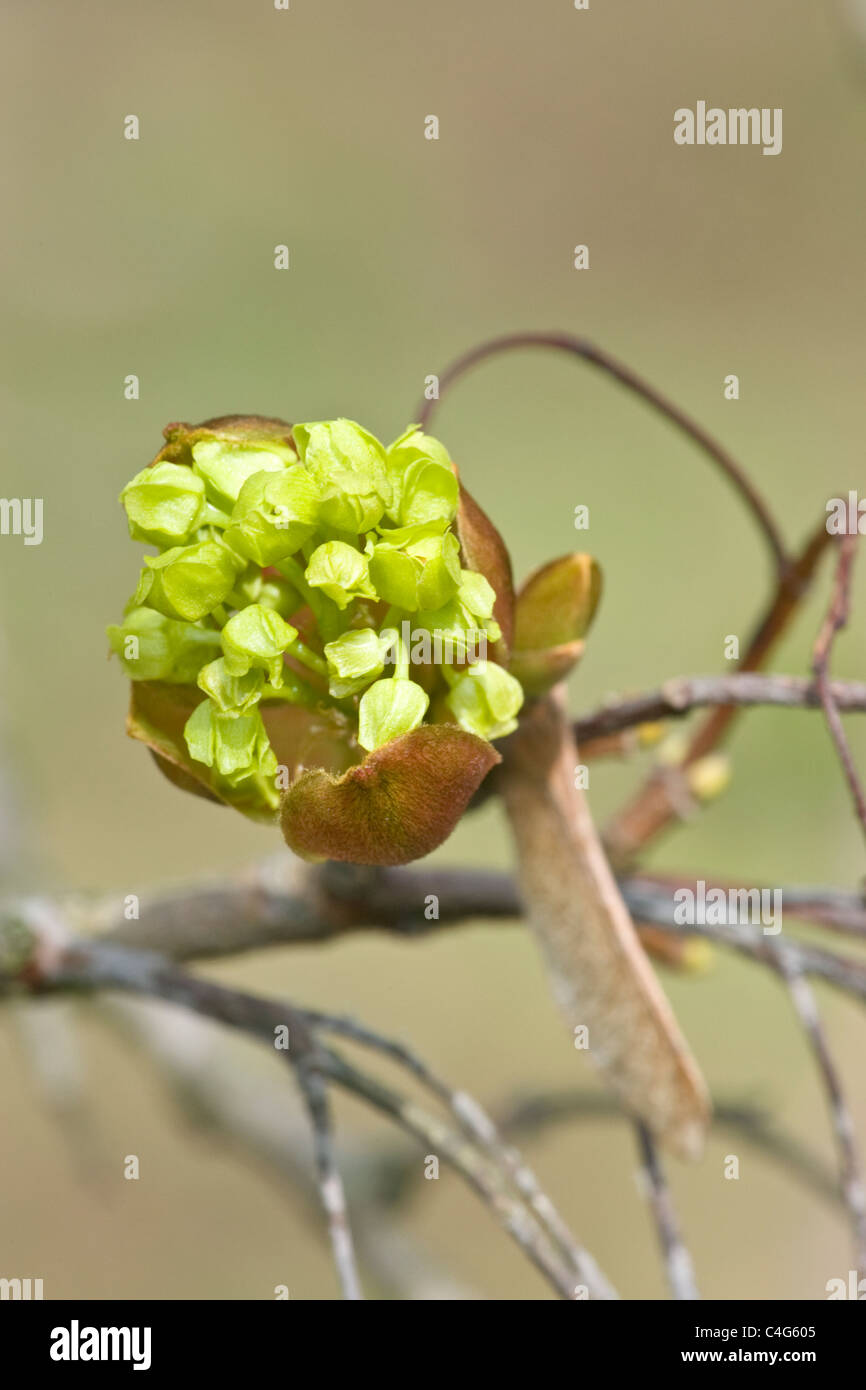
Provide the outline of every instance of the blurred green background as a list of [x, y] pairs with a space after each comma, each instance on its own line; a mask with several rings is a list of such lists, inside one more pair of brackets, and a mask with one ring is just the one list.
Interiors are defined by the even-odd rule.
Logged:
[[[378, 0], [293, 0], [289, 12], [242, 0], [65, 5], [34, 0], [2, 14], [4, 233], [3, 495], [45, 498], [44, 544], [2, 538], [3, 709], [22, 813], [8, 878], [13, 889], [127, 892], [240, 864], [277, 848], [274, 834], [172, 789], [123, 733], [126, 683], [107, 661], [104, 631], [134, 587], [138, 558], [116, 501], [121, 485], [156, 452], [165, 422], [243, 410], [310, 420], [344, 413], [389, 439], [409, 422], [426, 378], [479, 339], [516, 329], [560, 328], [588, 335], [641, 371], [718, 435], [745, 464], [794, 544], [821, 519], [827, 498], [863, 485], [865, 59], [850, 8], [791, 0], [594, 4]], [[614, 690], [649, 688], [665, 676], [722, 670], [725, 635], [746, 635], [769, 593], [769, 567], [753, 526], [722, 479], [664, 423], [589, 369], [537, 352], [482, 367], [442, 405], [435, 426], [509, 542], [518, 574], [578, 544], [601, 560], [607, 588], [571, 703], [586, 710]], [[217, 1143], [191, 1143], [149, 1067], [89, 1012], [80, 1018], [95, 1159], [87, 1183], [65, 1137], [38, 1105], [18, 1030], [1, 1017], [0, 1275], [42, 1277], [51, 1297], [269, 1298], [279, 1282], [297, 1299], [335, 1295], [328, 1255], [299, 1204]], [[555, 1016], [533, 943], [522, 928], [477, 926], [422, 944], [366, 935], [325, 948], [277, 951], [209, 968], [214, 977], [356, 1016], [413, 1043], [441, 1071], [493, 1107], [516, 1092], [595, 1083]], [[737, 729], [732, 787], [717, 805], [660, 844], [653, 865], [756, 884], [859, 882], [864, 849], [826, 729], [816, 714], [757, 710]], [[738, 1142], [714, 1138], [702, 1167], [670, 1173], [704, 1295], [727, 1298], [816, 1297], [852, 1263], [843, 1214]], [[771, 978], [722, 955], [707, 976], [665, 983], [716, 1093], [765, 1101], [784, 1124], [832, 1160], [821, 1094], [785, 995]], [[625, 1297], [665, 1294], [628, 1125], [615, 1121], [562, 1127], [527, 1147], [543, 1179]], [[404, 1220], [464, 1283], [493, 1298], [546, 1298], [547, 1288], [453, 1177], [420, 1190]], [[697, 102], [784, 108], [784, 152], [674, 146], [673, 110]], [[862, 1022], [852, 1006], [821, 997], [861, 1129], [866, 1125]], [[494, 806], [462, 824], [437, 860], [506, 865], [510, 846]], [[827, 567], [774, 668], [803, 672], [826, 599]], [[603, 820], [645, 773], [642, 758], [593, 770], [591, 804]], [[852, 627], [836, 648], [836, 674], [863, 676], [866, 575], [859, 574]], [[338, 1106], [342, 1133], [385, 1141], [382, 1127], [355, 1104]], [[848, 720], [855, 752], [866, 767], [866, 727]], [[123, 1155], [140, 1155], [141, 1181], [122, 1180]], [[590, 506], [590, 533], [574, 533], [575, 504]], [[723, 1157], [740, 1154], [741, 1180], [723, 1180]], [[591, 269], [572, 269], [574, 244], [589, 244]], [[725, 374], [740, 375], [740, 401], [723, 399]], [[273, 269], [275, 244], [290, 246], [291, 270]], [[140, 141], [122, 138], [126, 114], [140, 117]], [[140, 376], [141, 399], [124, 400], [126, 374]], [[439, 142], [424, 140], [425, 115], [439, 116]]]

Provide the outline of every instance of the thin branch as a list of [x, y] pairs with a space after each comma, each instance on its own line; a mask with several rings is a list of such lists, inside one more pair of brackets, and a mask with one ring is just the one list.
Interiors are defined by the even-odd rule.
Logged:
[[296, 1076], [307, 1106], [313, 1131], [315, 1164], [321, 1201], [326, 1217], [334, 1259], [344, 1299], [350, 1301], [364, 1300], [357, 1269], [351, 1228], [349, 1222], [344, 1186], [335, 1155], [328, 1094], [321, 1075], [315, 1067], [302, 1064], [296, 1067]]
[[[119, 922], [113, 931], [98, 939], [101, 947], [125, 951], [148, 937], [159, 943], [165, 955], [139, 950], [137, 956], [163, 964], [168, 953], [178, 961], [211, 958], [282, 943], [327, 939], [362, 925], [416, 938], [477, 917], [492, 920], [521, 918], [524, 909], [514, 879], [507, 873], [453, 869], [431, 870], [398, 869], [380, 872], [375, 890], [365, 870], [358, 881], [366, 886], [362, 900], [354, 901], [347, 891], [338, 913], [314, 914], [293, 894], [263, 899], [261, 920], [255, 915], [256, 895], [250, 893], [250, 874], [243, 877], [239, 900], [232, 892], [232, 880], [201, 890], [207, 904], [222, 896], [222, 915], [212, 918], [213, 936], [203, 935], [195, 918], [196, 894], [194, 890], [155, 903], [151, 915], [143, 911], [141, 921]], [[758, 929], [741, 925], [679, 924], [675, 919], [676, 906], [671, 884], [645, 875], [620, 879], [623, 896], [634, 918], [679, 941], [699, 936], [773, 967], [772, 938]], [[866, 964], [835, 952], [787, 939], [776, 945], [793, 966], [866, 1000]], [[866, 919], [862, 896], [831, 889], [825, 905], [818, 889], [781, 889], [782, 894], [805, 896], [804, 916], [817, 922], [825, 912], [837, 922], [846, 914], [851, 926]], [[58, 906], [41, 899], [7, 907], [0, 919], [0, 985], [2, 981], [2, 956], [19, 929], [28, 935], [22, 923], [38, 917], [43, 928], [60, 915]], [[424, 901], [432, 893], [439, 897], [439, 920], [424, 918]], [[329, 880], [326, 865], [314, 872], [320, 897]], [[251, 914], [246, 921], [238, 915], [243, 904]], [[115, 899], [111, 905], [116, 919], [120, 906]], [[166, 932], [167, 922], [175, 928], [174, 936]]]
[[463, 1091], [456, 1091], [435, 1074], [412, 1050], [381, 1035], [351, 1019], [307, 1011], [306, 1016], [310, 1022], [328, 1032], [336, 1032], [354, 1041], [383, 1053], [407, 1069], [446, 1106], [463, 1131], [509, 1174], [517, 1190], [535, 1215], [545, 1233], [571, 1265], [579, 1279], [588, 1287], [599, 1291], [598, 1296], [610, 1299], [616, 1297], [590, 1253], [577, 1242], [550, 1198], [543, 1190], [534, 1172], [515, 1149], [503, 1142], [492, 1120], [476, 1100]]
[[525, 332], [507, 335], [485, 342], [458, 358], [439, 377], [439, 398], [421, 402], [416, 415], [423, 427], [427, 427], [439, 402], [447, 390], [478, 363], [512, 350], [538, 347], [564, 352], [580, 359], [599, 369], [637, 395], [677, 427], [720, 468], [742, 498], [762, 532], [772, 554], [777, 573], [781, 576], [787, 571], [789, 561], [778, 527], [769, 509], [743, 469], [726, 449], [684, 411], [631, 369], [607, 352], [584, 339], [563, 332]]
[[59, 988], [117, 988], [177, 1004], [242, 1031], [272, 1046], [279, 1031], [288, 1028], [290, 1045], [286, 1055], [294, 1070], [312, 1120], [319, 1188], [332, 1240], [336, 1265], [345, 1298], [361, 1298], [341, 1180], [334, 1163], [327, 1104], [318, 1078], [323, 1058], [317, 1041], [302, 1013], [286, 1003], [256, 997], [187, 974], [154, 953], [108, 944], [56, 940], [44, 942], [36, 935], [23, 975], [30, 987], [38, 993]]
[[[266, 1073], [251, 1074], [209, 1021], [156, 1000], [119, 997], [104, 999], [98, 1015], [141, 1048], [160, 1074], [185, 1120], [203, 1133], [210, 1146], [215, 1137], [274, 1176], [318, 1218], [320, 1207], [318, 1187], [310, 1173], [307, 1129], [286, 1106], [284, 1084]], [[447, 1274], [418, 1242], [397, 1226], [392, 1210], [408, 1188], [401, 1169], [410, 1161], [402, 1148], [399, 1168], [393, 1155], [352, 1147], [340, 1157], [353, 1210], [353, 1227], [363, 1264], [386, 1297], [419, 1301], [471, 1301], [479, 1295]]]
[[809, 1039], [826, 1091], [839, 1154], [841, 1188], [849, 1213], [853, 1237], [855, 1258], [859, 1277], [866, 1276], [866, 1189], [863, 1182], [862, 1165], [850, 1112], [820, 1018], [813, 992], [801, 973], [780, 955], [778, 969], [787, 986], [795, 1009]]
[[[573, 729], [580, 745], [645, 723], [686, 716], [696, 708], [726, 706], [770, 706], [799, 709], [821, 708], [822, 702], [818, 682], [801, 677], [742, 672], [724, 676], [703, 676], [671, 679], [657, 689], [643, 694], [613, 698], [597, 709], [576, 719]], [[828, 682], [829, 693], [838, 709], [851, 712], [866, 712], [866, 682]]]
[[[580, 1296], [571, 1264], [562, 1260], [522, 1202], [511, 1196], [503, 1184], [501, 1172], [459, 1135], [428, 1114], [414, 1102], [402, 1097], [379, 1081], [359, 1072], [341, 1058], [330, 1063], [328, 1073], [332, 1080], [354, 1094], [360, 1096], [418, 1138], [432, 1154], [442, 1155], [459, 1173], [493, 1211], [499, 1222], [563, 1298], [570, 1299]], [[597, 1288], [585, 1276], [582, 1282], [589, 1297], [600, 1299], [615, 1297], [607, 1280]]]
[[813, 664], [818, 692], [828, 726], [847, 780], [860, 824], [866, 835], [866, 797], [858, 775], [853, 756], [844, 731], [839, 713], [840, 705], [829, 678], [830, 655], [837, 633], [846, 626], [850, 613], [850, 585], [858, 535], [855, 531], [843, 536], [840, 541], [840, 553], [829, 607], [814, 647]]
[[[814, 887], [795, 885], [788, 885], [778, 888], [786, 917], [819, 925], [842, 934], [866, 939], [866, 894], [862, 891], [844, 890], [832, 887]], [[655, 892], [664, 888], [670, 894], [683, 887], [694, 887], [695, 875], [664, 873], [643, 874], [637, 873], [623, 880], [626, 895], [632, 894], [632, 900], [645, 889]], [[700, 876], [706, 884], [707, 893], [717, 888], [726, 893], [741, 891], [742, 886], [734, 881]], [[755, 891], [763, 893], [772, 891], [764, 885]]]
[[641, 1161], [640, 1179], [654, 1216], [669, 1282], [674, 1298], [681, 1301], [692, 1301], [700, 1298], [695, 1278], [692, 1258], [680, 1235], [677, 1217], [653, 1137], [645, 1124], [636, 1121], [636, 1130]]
[[[0, 991], [23, 987], [33, 991], [118, 989], [180, 1005], [272, 1045], [278, 1029], [289, 1028], [290, 1047], [286, 1055], [298, 1074], [302, 1087], [310, 1074], [325, 1078], [369, 1102], [428, 1144], [437, 1143], [442, 1154], [487, 1203], [503, 1227], [563, 1298], [575, 1298], [575, 1272], [553, 1249], [535, 1214], [506, 1189], [510, 1174], [417, 1105], [355, 1069], [318, 1038], [314, 1018], [288, 1002], [251, 995], [184, 972], [155, 953], [110, 943], [63, 939], [61, 930], [44, 940], [34, 913], [28, 921], [20, 915], [10, 946], [0, 929]], [[320, 1180], [329, 1184], [326, 1193], [332, 1234], [340, 1243], [341, 1273], [345, 1287], [351, 1287], [341, 1194], [334, 1192], [330, 1145], [325, 1145], [320, 1103], [316, 1096]], [[592, 1263], [582, 1267], [589, 1297], [616, 1297], [606, 1279], [597, 1284], [586, 1277]]]
[[[317, 1038], [325, 1017], [304, 1012], [283, 1001], [260, 999], [190, 976], [154, 954], [106, 941], [68, 942], [57, 907], [38, 900], [21, 906], [16, 918], [0, 926], [0, 988], [23, 987], [30, 990], [116, 988], [167, 1000], [244, 1031], [273, 1045], [275, 1026], [289, 1026], [294, 1059], [310, 1063], [317, 1073], [366, 1098], [455, 1165], [466, 1181], [485, 1197], [503, 1224], [563, 1296], [573, 1297], [573, 1255], [565, 1264], [536, 1223], [538, 1212], [531, 1185], [516, 1177], [514, 1163], [496, 1165], [416, 1105], [350, 1068]], [[758, 960], [788, 981], [811, 973], [866, 1000], [866, 965], [789, 939], [780, 941], [748, 926], [678, 926], [674, 921], [674, 901], [669, 885], [645, 879], [626, 885], [632, 911], [672, 936], [699, 935]], [[821, 1033], [809, 1032], [828, 1083], [839, 1140], [845, 1156], [845, 1198], [861, 1223], [863, 1204], [850, 1122]], [[484, 876], [485, 891], [496, 890], [498, 911], [520, 910], [516, 891], [507, 874]], [[395, 871], [391, 885], [418, 894], [425, 885], [417, 871]], [[452, 1092], [452, 1109], [457, 1105], [472, 1134], [483, 1135], [485, 1119], [464, 1102], [455, 1102]], [[514, 1180], [534, 1214], [505, 1191], [504, 1178]], [[346, 1025], [345, 1020], [328, 1020], [334, 1030], [358, 1033], [359, 1025]], [[449, 871], [449, 881], [460, 892], [462, 871]], [[583, 1279], [596, 1296], [605, 1297], [605, 1286]], [[803, 980], [794, 1000], [805, 1011]], [[351, 875], [345, 873], [342, 886], [348, 897]], [[378, 1038], [393, 1056], [397, 1045]], [[406, 920], [405, 901], [395, 919]], [[478, 905], [475, 889], [466, 896]], [[427, 1070], [413, 1057], [413, 1067]]]

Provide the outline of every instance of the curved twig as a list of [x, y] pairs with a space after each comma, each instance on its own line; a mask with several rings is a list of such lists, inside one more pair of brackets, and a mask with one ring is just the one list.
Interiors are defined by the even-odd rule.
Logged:
[[640, 1177], [654, 1217], [670, 1286], [675, 1299], [679, 1301], [694, 1301], [700, 1298], [695, 1278], [692, 1258], [680, 1235], [679, 1225], [669, 1189], [652, 1135], [645, 1125], [638, 1122], [636, 1129], [641, 1162]]
[[426, 427], [445, 391], [477, 364], [507, 351], [537, 347], [561, 351], [577, 357], [601, 370], [637, 395], [675, 425], [715, 462], [741, 496], [762, 532], [772, 555], [777, 573], [783, 576], [790, 563], [779, 529], [769, 509], [741, 467], [726, 449], [684, 411], [630, 368], [604, 350], [584, 339], [563, 331], [514, 333], [485, 342], [456, 359], [439, 377], [439, 397], [420, 403], [417, 413], [420, 423]]

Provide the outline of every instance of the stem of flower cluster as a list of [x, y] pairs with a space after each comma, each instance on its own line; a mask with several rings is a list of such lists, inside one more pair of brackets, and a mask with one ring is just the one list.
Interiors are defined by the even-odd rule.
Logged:
[[328, 676], [327, 662], [298, 638], [289, 644], [287, 651], [309, 669], [324, 677]]

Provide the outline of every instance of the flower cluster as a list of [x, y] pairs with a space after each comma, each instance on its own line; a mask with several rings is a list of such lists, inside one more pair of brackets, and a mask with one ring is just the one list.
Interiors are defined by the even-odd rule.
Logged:
[[[120, 624], [108, 628], [109, 642], [134, 684], [129, 731], [149, 744], [164, 771], [178, 784], [267, 819], [281, 806], [285, 838], [301, 852], [384, 862], [375, 842], [397, 818], [409, 838], [399, 854], [411, 858], [442, 839], [497, 756], [489, 742], [513, 731], [524, 696], [520, 682], [507, 668], [512, 622], [511, 570], [499, 536], [463, 488], [443, 445], [412, 426], [387, 448], [358, 424], [343, 419], [299, 425], [253, 417], [226, 417], [197, 426], [168, 426], [164, 449], [120, 494], [132, 538], [154, 546]], [[423, 833], [411, 828], [420, 815]]]

